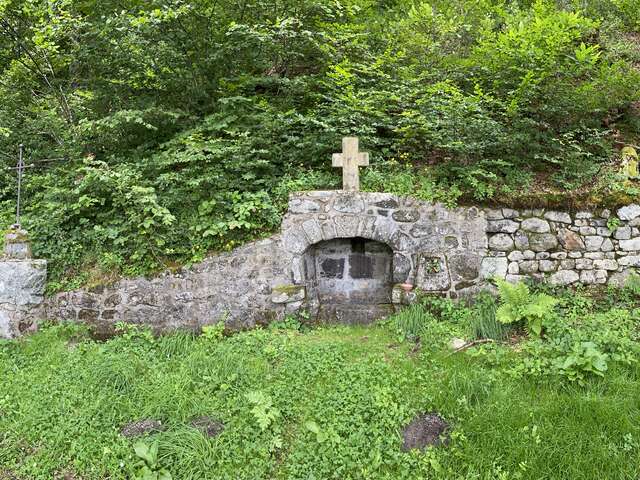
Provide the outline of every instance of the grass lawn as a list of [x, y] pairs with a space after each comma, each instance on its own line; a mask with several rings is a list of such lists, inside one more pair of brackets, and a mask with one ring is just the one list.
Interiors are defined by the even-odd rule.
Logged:
[[[611, 363], [604, 377], [588, 375], [582, 385], [551, 375], [526, 375], [516, 368], [524, 352], [519, 345], [486, 344], [453, 354], [448, 346], [452, 336], [465, 336], [468, 326], [456, 318], [433, 321], [422, 332], [420, 344], [400, 339], [396, 320], [372, 327], [340, 327], [301, 329], [294, 323], [222, 337], [215, 328], [198, 337], [178, 333], [155, 339], [143, 331], [131, 330], [106, 342], [94, 342], [81, 328], [69, 325], [51, 326], [22, 340], [0, 342], [0, 479], [101, 479], [142, 478], [133, 445], [141, 440], [148, 446], [158, 445], [157, 461], [151, 458], [151, 471], [167, 470], [174, 479], [544, 479], [640, 479], [640, 366]], [[402, 430], [418, 413], [437, 412], [451, 424], [449, 445], [404, 452]], [[120, 431], [125, 424], [140, 419], [160, 420], [164, 430], [138, 438], [125, 438]], [[222, 433], [209, 437], [191, 422], [203, 415], [223, 423]]]

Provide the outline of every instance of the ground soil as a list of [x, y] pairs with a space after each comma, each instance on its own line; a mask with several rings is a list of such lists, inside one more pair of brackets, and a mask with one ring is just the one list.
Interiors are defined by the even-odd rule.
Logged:
[[444, 445], [448, 444], [449, 439], [447, 433], [449, 425], [441, 416], [436, 413], [429, 413], [419, 415], [412, 420], [403, 430], [403, 450], [407, 451], [414, 449], [418, 449], [422, 450], [426, 447]]
[[161, 422], [156, 420], [150, 419], [143, 419], [141, 420], [133, 421], [123, 426], [120, 433], [125, 437], [129, 438], [133, 438], [141, 436], [146, 434], [161, 431], [165, 429]]
[[221, 433], [224, 429], [224, 424], [220, 421], [214, 418], [206, 416], [202, 416], [194, 418], [191, 422], [191, 425], [209, 437], [214, 437]]

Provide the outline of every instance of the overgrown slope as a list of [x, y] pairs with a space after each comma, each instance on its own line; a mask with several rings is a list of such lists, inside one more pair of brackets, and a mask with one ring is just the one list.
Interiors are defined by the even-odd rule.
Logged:
[[[211, 251], [225, 248], [277, 229], [289, 190], [340, 186], [340, 179], [328, 162], [344, 134], [358, 135], [374, 161], [363, 177], [365, 187], [453, 203], [461, 201], [532, 202], [523, 192], [542, 192], [541, 202], [564, 203], [566, 190], [574, 201], [601, 203], [625, 201], [638, 195], [638, 186], [618, 178], [617, 151], [623, 144], [640, 144], [639, 89], [640, 81], [639, 0], [540, 1], [466, 0], [424, 2], [416, 1], [212, 1], [66, 0], [59, 2], [0, 1], [0, 147], [4, 166], [14, 165], [18, 144], [23, 142], [32, 168], [27, 171], [24, 223], [35, 237], [35, 254], [51, 259], [52, 288], [68, 287], [108, 273], [132, 275], [199, 259]], [[15, 205], [15, 171], [0, 170], [0, 223], [9, 225]]]

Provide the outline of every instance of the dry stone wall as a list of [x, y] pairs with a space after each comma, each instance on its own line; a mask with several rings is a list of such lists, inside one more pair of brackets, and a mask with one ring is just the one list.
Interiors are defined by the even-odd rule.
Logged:
[[573, 213], [539, 209], [518, 211], [511, 209], [487, 209], [488, 256], [483, 262], [493, 273], [510, 281], [523, 280], [528, 277], [548, 281], [555, 285], [567, 285], [576, 283], [621, 285], [634, 267], [640, 266], [640, 205], [631, 205], [620, 208], [615, 214], [606, 208], [597, 212], [581, 211]]
[[117, 322], [150, 325], [155, 332], [183, 329], [198, 331], [204, 326], [223, 321], [231, 328], [237, 329], [253, 327], [257, 324], [266, 323], [300, 307], [302, 303], [301, 299], [296, 301], [295, 295], [283, 294], [273, 289], [278, 285], [289, 283], [289, 258], [282, 249], [280, 236], [250, 243], [230, 252], [214, 256], [198, 264], [172, 272], [167, 272], [155, 278], [138, 278], [122, 280], [114, 285], [61, 293], [48, 298], [40, 307], [38, 314], [43, 318], [76, 321], [90, 324], [98, 335], [110, 335]]
[[[553, 210], [463, 207], [453, 209], [391, 194], [337, 191], [320, 191], [292, 194], [280, 234], [210, 258], [198, 264], [151, 278], [126, 279], [112, 285], [66, 292], [43, 299], [47, 262], [29, 259], [30, 251], [21, 232], [14, 234], [5, 245], [5, 258], [0, 260], [0, 337], [17, 336], [37, 319], [67, 320], [88, 323], [100, 334], [111, 334], [117, 321], [149, 325], [157, 332], [183, 328], [195, 330], [222, 320], [231, 328], [248, 328], [304, 309], [314, 320], [367, 323], [415, 299], [415, 289], [452, 298], [466, 297], [488, 287], [495, 276], [515, 281], [531, 278], [557, 285], [584, 284], [620, 285], [640, 264], [640, 205], [629, 205], [612, 212], [608, 210], [567, 212]], [[387, 295], [381, 288], [391, 288]]]

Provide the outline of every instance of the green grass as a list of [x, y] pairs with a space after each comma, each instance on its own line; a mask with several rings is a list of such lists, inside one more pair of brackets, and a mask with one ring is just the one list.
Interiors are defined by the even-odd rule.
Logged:
[[[464, 334], [464, 323], [435, 321], [429, 316], [432, 327], [421, 329], [421, 347], [417, 352], [412, 342], [400, 342], [394, 322], [368, 328], [340, 327], [302, 331], [269, 329], [241, 333], [222, 339], [176, 334], [158, 338], [133, 331], [103, 343], [94, 342], [76, 326], [52, 326], [22, 340], [0, 342], [0, 478], [35, 479], [59, 478], [108, 479], [130, 478], [136, 461], [132, 441], [118, 434], [124, 423], [141, 418], [160, 419], [167, 429], [144, 440], [159, 442], [159, 465], [169, 470], [175, 479], [582, 479], [637, 479], [640, 468], [640, 368], [637, 363], [627, 366], [612, 364], [604, 378], [590, 376], [583, 387], [554, 377], [515, 376], [511, 368], [520, 354], [510, 346], [486, 345], [451, 355], [446, 345], [451, 337]], [[418, 412], [437, 411], [452, 424], [450, 445], [423, 452], [402, 452], [401, 430]], [[258, 391], [271, 400], [276, 417], [263, 431], [246, 396]], [[191, 419], [205, 414], [225, 422], [225, 430], [212, 440], [188, 425]], [[310, 422], [314, 422], [323, 434], [311, 431]]]

